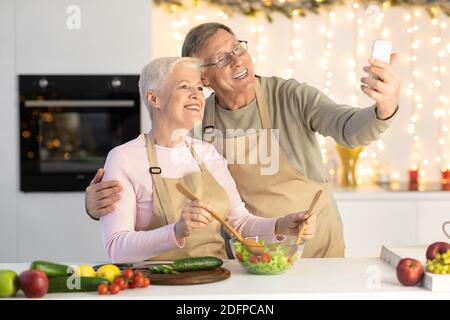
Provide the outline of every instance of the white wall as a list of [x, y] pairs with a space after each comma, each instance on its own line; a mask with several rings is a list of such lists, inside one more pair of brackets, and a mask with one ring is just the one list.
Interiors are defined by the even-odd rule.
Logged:
[[0, 105], [0, 118], [2, 122], [1, 126], [0, 143], [2, 150], [0, 158], [0, 261], [13, 261], [17, 259], [17, 238], [16, 234], [17, 226], [17, 218], [18, 214], [17, 210], [18, 180], [19, 176], [18, 171], [18, 140], [16, 132], [18, 132], [18, 112], [15, 104], [16, 100], [15, 94], [16, 90], [15, 64], [14, 29], [14, 0], [8, 0], [4, 1], [0, 1]]
[[[138, 74], [144, 64], [151, 59], [151, 0], [139, 0], [1, 0], [0, 5], [0, 35], [1, 39], [0, 54], [0, 117], [2, 121], [0, 140], [3, 152], [0, 158], [0, 261], [29, 261], [35, 259], [50, 259], [62, 261], [97, 261], [107, 259], [101, 241], [99, 225], [88, 218], [84, 210], [84, 196], [83, 192], [65, 193], [19, 193], [18, 133], [17, 74], [70, 74], [106, 74], [117, 73]], [[81, 28], [77, 30], [70, 30], [66, 27], [67, 11], [68, 5], [78, 5], [81, 10]], [[149, 123], [143, 122], [143, 131]]]

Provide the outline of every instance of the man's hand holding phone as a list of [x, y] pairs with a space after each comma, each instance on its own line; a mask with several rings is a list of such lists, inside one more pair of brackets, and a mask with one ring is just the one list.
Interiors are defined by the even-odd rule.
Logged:
[[368, 62], [371, 65], [363, 67], [363, 70], [369, 74], [370, 76], [361, 78], [361, 88], [364, 93], [376, 101], [377, 108], [376, 110], [378, 119], [388, 119], [396, 112], [399, 100], [400, 84], [400, 78], [398, 74], [393, 68], [393, 64], [397, 61], [398, 56], [395, 52], [391, 54], [392, 42], [385, 40], [375, 40], [372, 50], [372, 55]]

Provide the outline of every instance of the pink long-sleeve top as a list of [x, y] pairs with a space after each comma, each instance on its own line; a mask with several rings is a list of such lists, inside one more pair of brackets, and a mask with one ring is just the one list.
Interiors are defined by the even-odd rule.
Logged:
[[[152, 190], [152, 179], [148, 170], [149, 166], [145, 144], [145, 137], [142, 133], [137, 138], [111, 150], [107, 156], [103, 181], [114, 180], [119, 181], [122, 187], [121, 198], [116, 204], [114, 211], [100, 219], [103, 242], [111, 261], [115, 263], [124, 263], [141, 261], [158, 255], [166, 251], [184, 246], [176, 241], [173, 223], [153, 230], [148, 230], [152, 215], [153, 197]], [[229, 210], [227, 216], [229, 223], [245, 236], [266, 235], [274, 235], [277, 218], [267, 219], [255, 216], [249, 213], [241, 199], [233, 179], [227, 167], [226, 161], [216, 150], [213, 146], [205, 142], [188, 137], [187, 142], [192, 144], [196, 152], [205, 164], [208, 170], [225, 190], [229, 198]], [[200, 170], [188, 147], [184, 143], [182, 147], [169, 148], [156, 145], [156, 154], [163, 178], [179, 178]]]

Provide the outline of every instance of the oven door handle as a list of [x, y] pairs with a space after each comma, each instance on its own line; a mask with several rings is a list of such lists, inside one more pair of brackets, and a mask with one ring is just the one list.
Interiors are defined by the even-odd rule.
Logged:
[[26, 100], [24, 104], [26, 108], [52, 107], [99, 107], [103, 108], [130, 107], [134, 107], [135, 103], [134, 100]]

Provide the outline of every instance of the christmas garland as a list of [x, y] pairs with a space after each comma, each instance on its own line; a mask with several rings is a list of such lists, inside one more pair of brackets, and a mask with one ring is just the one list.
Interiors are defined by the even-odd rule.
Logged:
[[[348, 0], [201, 0], [203, 2], [220, 7], [225, 13], [230, 15], [238, 13], [249, 16], [253, 16], [258, 13], [263, 13], [271, 22], [273, 13], [278, 12], [290, 18], [294, 15], [304, 16], [308, 13], [319, 14], [322, 9], [326, 10], [335, 6], [348, 4]], [[450, 17], [450, 0], [359, 0], [354, 2], [358, 3], [362, 6], [367, 7], [371, 4], [377, 4], [385, 8], [390, 6], [405, 7], [418, 7], [422, 8], [428, 12], [430, 17], [434, 17], [441, 11]], [[186, 9], [190, 6], [196, 6], [200, 0], [190, 0], [186, 1], [180, 0], [154, 0], [155, 5], [165, 5], [172, 11], [182, 8]]]

